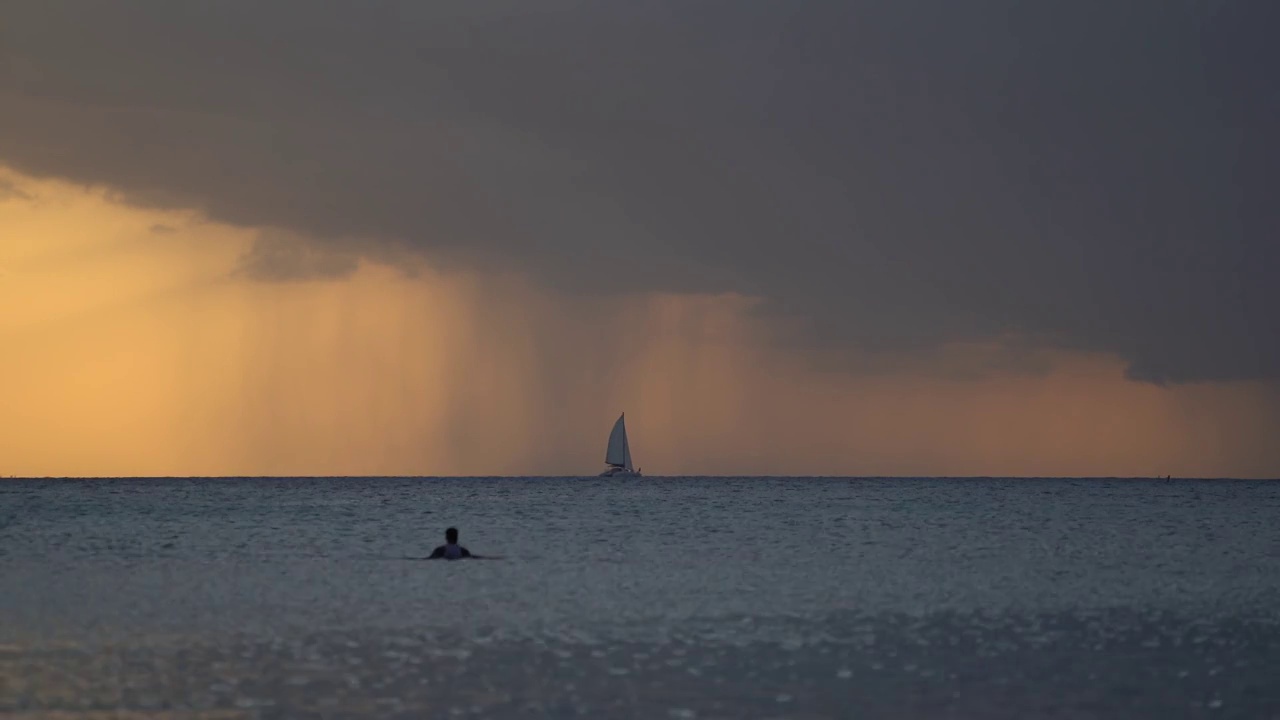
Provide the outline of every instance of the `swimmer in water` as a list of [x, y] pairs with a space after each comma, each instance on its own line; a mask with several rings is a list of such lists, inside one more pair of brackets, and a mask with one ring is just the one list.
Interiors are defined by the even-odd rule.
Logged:
[[468, 558], [480, 558], [480, 556], [474, 556], [464, 547], [458, 545], [458, 529], [451, 527], [446, 530], [445, 536], [447, 544], [437, 547], [427, 559], [441, 559], [452, 560]]

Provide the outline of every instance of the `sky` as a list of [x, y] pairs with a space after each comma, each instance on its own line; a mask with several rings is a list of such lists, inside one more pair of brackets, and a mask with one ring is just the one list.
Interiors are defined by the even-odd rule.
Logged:
[[1275, 5], [1244, 0], [806, 2], [619, 0], [468, 3], [142, 0], [7, 0], [0, 16], [0, 475], [579, 474], [599, 471], [610, 424], [625, 409], [635, 460], [649, 474], [1280, 476], [1280, 285], [1272, 280], [1280, 258], [1280, 148]]

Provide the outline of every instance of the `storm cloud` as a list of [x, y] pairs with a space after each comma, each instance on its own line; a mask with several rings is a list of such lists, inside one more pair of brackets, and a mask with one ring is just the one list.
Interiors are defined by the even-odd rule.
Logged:
[[362, 258], [525, 275], [563, 293], [728, 292], [760, 298], [759, 310], [810, 351], [928, 350], [947, 343], [998, 339], [1119, 354], [1136, 380], [1179, 382], [1280, 377], [1277, 282], [1280, 95], [1273, 80], [1280, 53], [1270, 36], [1280, 17], [1273, 3], [1145, 0], [1131, 2], [978, 0], [649, 2], [329, 3], [295, 0], [245, 2], [9, 0], [0, 17], [0, 162], [27, 173], [107, 186], [133, 204], [200, 209], [216, 220], [269, 230], [243, 269], [264, 280], [343, 276]]

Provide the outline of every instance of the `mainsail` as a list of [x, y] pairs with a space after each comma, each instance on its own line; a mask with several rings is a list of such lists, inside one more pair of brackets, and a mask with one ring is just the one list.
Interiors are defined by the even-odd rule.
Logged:
[[605, 461], [609, 465], [622, 468], [629, 471], [633, 470], [632, 461], [625, 425], [625, 413], [623, 413], [615, 423], [609, 437]]

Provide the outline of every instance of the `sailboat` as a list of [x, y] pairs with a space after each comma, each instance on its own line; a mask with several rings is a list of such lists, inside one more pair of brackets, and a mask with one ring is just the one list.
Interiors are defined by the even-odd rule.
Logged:
[[599, 477], [616, 477], [620, 478], [641, 477], [641, 473], [634, 469], [625, 426], [625, 412], [616, 420], [609, 437], [605, 461], [609, 468], [600, 474]]

